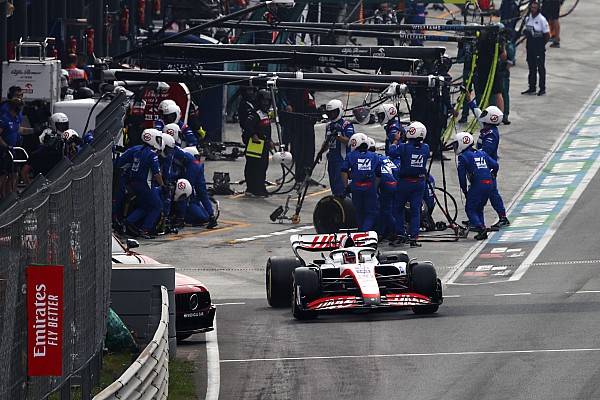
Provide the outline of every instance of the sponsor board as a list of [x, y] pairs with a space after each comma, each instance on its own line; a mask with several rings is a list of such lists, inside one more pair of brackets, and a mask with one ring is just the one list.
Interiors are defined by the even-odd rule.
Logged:
[[62, 376], [63, 301], [63, 266], [49, 266], [33, 265], [27, 267], [27, 301], [28, 333], [28, 376]]

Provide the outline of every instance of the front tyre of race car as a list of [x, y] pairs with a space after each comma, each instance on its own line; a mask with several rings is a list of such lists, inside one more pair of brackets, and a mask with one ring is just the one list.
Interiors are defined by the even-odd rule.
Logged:
[[266, 289], [267, 301], [271, 307], [278, 308], [288, 307], [292, 298], [292, 275], [295, 269], [302, 266], [301, 260], [296, 257], [289, 257], [275, 256], [268, 259], [266, 267]]
[[[442, 297], [441, 285], [439, 281], [433, 264], [424, 262], [412, 265], [411, 274], [412, 290], [416, 293], [429, 297], [433, 303], [441, 303]], [[437, 312], [439, 304], [427, 305], [413, 306], [412, 309], [415, 314], [431, 314]]]
[[319, 298], [321, 293], [321, 287], [317, 271], [316, 270], [305, 267], [296, 268], [293, 274], [293, 286], [292, 309], [292, 313], [295, 318], [299, 320], [307, 320], [317, 318], [319, 312], [313, 311], [307, 311], [306, 308], [309, 303]]

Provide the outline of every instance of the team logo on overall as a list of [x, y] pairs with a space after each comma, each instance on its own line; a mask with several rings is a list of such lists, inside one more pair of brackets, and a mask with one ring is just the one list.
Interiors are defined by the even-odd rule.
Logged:
[[359, 159], [357, 160], [358, 166], [358, 170], [365, 171], [369, 171], [372, 169], [371, 164], [372, 166], [371, 159], [366, 158], [368, 159]]
[[499, 118], [499, 116], [495, 114], [492, 114], [490, 117], [490, 121], [496, 123], [494, 122], [498, 122]]
[[478, 169], [487, 169], [488, 167], [485, 157], [474, 157], [474, 161]]
[[182, 190], [183, 190], [187, 187], [186, 186], [185, 182], [180, 182], [177, 184], [179, 189]]
[[424, 158], [422, 154], [414, 154], [412, 155], [411, 156], [411, 160], [410, 165], [413, 167], [422, 167], [423, 165]]

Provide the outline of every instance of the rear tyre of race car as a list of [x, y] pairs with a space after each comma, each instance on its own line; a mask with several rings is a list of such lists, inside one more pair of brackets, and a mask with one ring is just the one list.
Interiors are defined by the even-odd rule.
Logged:
[[267, 301], [271, 307], [278, 308], [289, 307], [292, 297], [292, 289], [293, 273], [295, 269], [302, 266], [301, 260], [296, 257], [289, 257], [275, 256], [268, 259], [266, 267], [266, 289]]
[[406, 251], [383, 251], [377, 254], [377, 258], [380, 264], [385, 264], [399, 262], [404, 262], [408, 265], [410, 260], [408, 255]]
[[318, 274], [315, 270], [305, 267], [296, 268], [293, 274], [293, 286], [292, 309], [292, 313], [295, 318], [299, 320], [307, 320], [317, 318], [319, 312], [305, 310], [305, 309], [309, 303], [319, 298], [321, 293], [321, 287]]
[[[433, 303], [440, 303], [442, 298], [441, 291], [441, 285], [439, 281], [433, 264], [424, 262], [412, 265], [411, 272], [411, 282], [413, 292], [429, 297]], [[415, 314], [431, 314], [437, 312], [439, 305], [429, 305], [413, 306], [412, 309]]]
[[315, 207], [313, 214], [313, 222], [316, 232], [320, 234], [327, 233], [336, 233], [343, 229], [349, 229], [358, 227], [354, 208], [351, 199], [332, 195], [321, 198]]

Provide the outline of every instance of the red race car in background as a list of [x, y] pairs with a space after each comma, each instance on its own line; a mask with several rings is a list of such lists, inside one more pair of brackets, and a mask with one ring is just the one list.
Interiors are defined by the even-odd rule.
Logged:
[[[176, 333], [178, 341], [183, 340], [194, 334], [213, 330], [213, 324], [216, 308], [212, 303], [210, 294], [207, 288], [199, 281], [191, 277], [175, 272], [175, 279], [176, 323]], [[139, 247], [139, 243], [133, 239], [127, 239], [125, 246], [113, 233], [112, 240], [112, 260], [113, 264], [158, 264], [159, 262], [151, 258], [132, 251], [130, 249]]]

